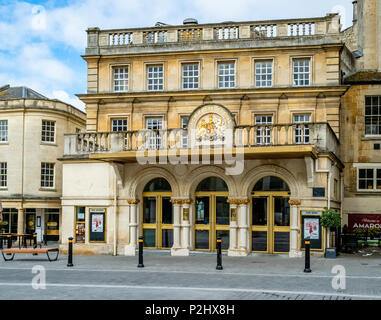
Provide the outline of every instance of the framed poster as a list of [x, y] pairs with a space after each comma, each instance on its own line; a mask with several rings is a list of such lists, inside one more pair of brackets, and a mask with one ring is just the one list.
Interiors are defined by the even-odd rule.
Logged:
[[301, 244], [301, 248], [305, 248], [305, 242], [304, 242], [307, 237], [310, 237], [311, 249], [312, 250], [321, 250], [322, 248], [322, 229], [320, 221], [320, 216], [318, 215], [311, 216], [303, 215], [302, 218], [302, 229]]
[[106, 230], [105, 226], [106, 222], [105, 220], [106, 218], [106, 209], [89, 209], [90, 220], [89, 227], [89, 241], [92, 242], [105, 242], [106, 238], [105, 236]]

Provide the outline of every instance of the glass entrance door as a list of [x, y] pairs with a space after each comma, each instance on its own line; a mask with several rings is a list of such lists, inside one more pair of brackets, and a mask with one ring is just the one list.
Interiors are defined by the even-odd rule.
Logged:
[[162, 249], [170, 249], [173, 245], [173, 209], [172, 204], [170, 201], [171, 197], [171, 193], [143, 193], [143, 215], [142, 232], [144, 239], [144, 247]]
[[216, 250], [216, 240], [219, 235], [222, 240], [222, 249], [227, 250], [229, 246], [229, 231], [230, 217], [229, 213], [228, 192], [196, 192], [195, 211], [195, 227], [194, 248], [197, 250], [203, 250], [212, 251]]
[[288, 193], [282, 192], [255, 192], [252, 198], [252, 252], [277, 253], [288, 253], [290, 245], [289, 241], [290, 235], [290, 214], [289, 197]]

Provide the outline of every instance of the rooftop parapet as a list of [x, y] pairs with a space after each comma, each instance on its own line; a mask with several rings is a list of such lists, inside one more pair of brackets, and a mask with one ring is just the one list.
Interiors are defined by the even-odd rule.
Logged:
[[235, 43], [239, 46], [239, 42], [251, 40], [258, 41], [280, 40], [289, 41], [302, 38], [315, 39], [319, 39], [340, 34], [340, 16], [337, 14], [328, 14], [324, 17], [281, 20], [275, 20], [240, 22], [227, 22], [215, 24], [186, 24], [174, 26], [158, 24], [160, 25], [150, 28], [139, 28], [104, 30], [97, 28], [90, 28], [87, 30], [88, 36], [88, 42], [86, 50], [86, 55], [132, 53], [139, 52], [143, 48], [155, 48], [155, 50], [186, 50], [189, 45], [204, 44], [208, 43], [212, 44]]

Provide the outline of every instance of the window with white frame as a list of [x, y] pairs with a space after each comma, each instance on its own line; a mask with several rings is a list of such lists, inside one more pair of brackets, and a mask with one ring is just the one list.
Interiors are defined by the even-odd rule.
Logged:
[[43, 142], [54, 143], [55, 141], [55, 121], [52, 121], [42, 120], [42, 137], [41, 141]]
[[182, 88], [186, 90], [193, 89], [198, 89], [199, 87], [199, 67], [198, 63], [194, 63], [190, 64], [183, 64], [182, 67]]
[[113, 68], [114, 91], [115, 92], [124, 92], [128, 91], [128, 82], [129, 75], [127, 66], [123, 67], [117, 67]]
[[111, 126], [112, 132], [122, 132], [127, 131], [127, 119], [125, 118], [123, 119], [112, 119], [111, 122]]
[[5, 162], [1, 162], [0, 165], [0, 188], [6, 188], [7, 186], [7, 163]]
[[307, 114], [303, 114], [305, 115], [294, 115], [293, 120], [294, 124], [298, 124], [295, 129], [295, 143], [298, 144], [306, 144], [310, 143], [310, 130], [308, 124], [309, 123], [310, 123], [311, 116]]
[[164, 89], [163, 65], [150, 65], [152, 66], [147, 66], [147, 87], [148, 91], [160, 91]]
[[304, 59], [294, 59], [293, 62], [293, 85], [296, 86], [309, 86], [310, 84], [310, 61], [309, 57]]
[[369, 96], [365, 97], [365, 134], [368, 135], [381, 135], [381, 96]]
[[44, 188], [54, 188], [54, 171], [55, 164], [53, 163], [48, 163], [42, 162], [41, 165], [41, 187]]
[[[147, 147], [150, 149], [159, 149], [161, 145], [161, 133], [157, 131], [150, 133]], [[146, 121], [146, 128], [149, 130], [161, 130], [163, 127], [162, 122], [162, 118], [147, 118]]]
[[185, 130], [183, 131], [182, 132], [182, 146], [183, 148], [187, 148], [188, 146], [188, 131], [187, 133], [186, 129], [188, 125], [189, 117], [187, 116], [182, 116], [181, 119], [181, 128]]
[[273, 121], [273, 117], [270, 115], [262, 115], [260, 116], [255, 116], [255, 125], [258, 126], [256, 134], [256, 141], [257, 145], [267, 145], [271, 144], [271, 127], [268, 125], [272, 125]]
[[219, 63], [218, 64], [218, 88], [234, 88], [235, 86], [235, 63], [233, 62], [221, 62]]
[[379, 168], [358, 168], [358, 190], [377, 191], [381, 191], [381, 167]]
[[8, 142], [8, 121], [6, 120], [0, 120], [0, 143], [3, 142]]
[[255, 86], [258, 87], [272, 87], [273, 67], [273, 62], [271, 61], [256, 61], [255, 64]]

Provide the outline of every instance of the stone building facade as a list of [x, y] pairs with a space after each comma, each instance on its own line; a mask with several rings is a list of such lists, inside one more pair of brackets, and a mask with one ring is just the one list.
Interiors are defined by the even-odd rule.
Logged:
[[63, 224], [61, 249], [66, 250], [68, 237], [75, 236], [74, 250], [78, 253], [99, 253], [135, 255], [138, 237], [143, 235], [145, 247], [171, 250], [171, 255], [188, 255], [191, 250], [214, 251], [217, 236], [222, 238], [223, 249], [233, 256], [245, 256], [254, 252], [283, 253], [295, 258], [302, 254], [304, 237], [310, 235], [313, 240], [313, 250], [321, 254], [329, 244], [329, 236], [320, 223], [320, 216], [325, 207], [343, 211], [344, 185], [344, 151], [341, 142], [348, 132], [342, 126], [342, 104], [350, 86], [342, 80], [356, 70], [357, 65], [352, 48], [344, 42], [357, 37], [353, 30], [340, 31], [340, 15], [329, 14], [321, 18], [209, 24], [199, 24], [193, 19], [186, 19], [181, 26], [162, 25], [153, 28], [116, 30], [89, 29], [85, 59], [88, 65], [88, 92], [77, 96], [86, 104], [86, 132], [66, 135], [63, 162], [62, 216]]
[[62, 164], [57, 159], [63, 156], [64, 148], [64, 133], [70, 132], [74, 133], [85, 129], [85, 114], [72, 106], [56, 100], [51, 100], [36, 92], [26, 87], [11, 87], [7, 85], [0, 88], [0, 199], [3, 209], [0, 227], [2, 232], [16, 234], [31, 234], [36, 232], [39, 241], [44, 239], [58, 241], [62, 227], [61, 203], [62, 187]]

